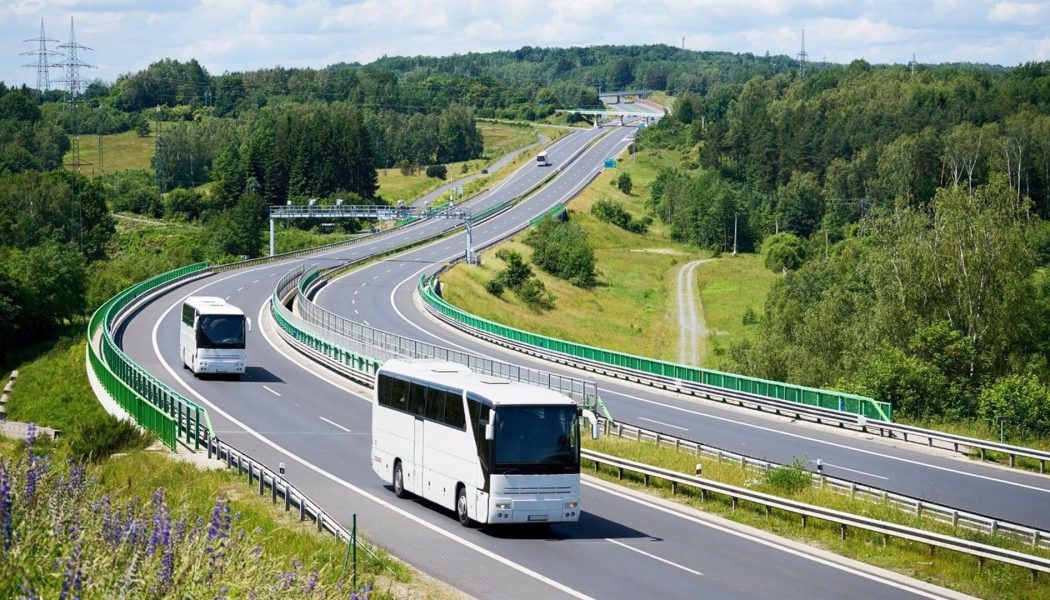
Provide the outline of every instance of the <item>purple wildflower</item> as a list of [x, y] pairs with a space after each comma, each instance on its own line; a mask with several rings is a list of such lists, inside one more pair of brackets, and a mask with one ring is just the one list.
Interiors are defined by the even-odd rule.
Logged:
[[82, 583], [82, 574], [80, 562], [81, 546], [79, 540], [74, 547], [72, 555], [66, 563], [64, 577], [62, 587], [59, 596], [59, 600], [64, 600], [71, 598], [75, 600], [79, 600]]
[[311, 577], [309, 579], [306, 583], [305, 587], [305, 591], [310, 593], [314, 592], [319, 580], [319, 575], [316, 570], [311, 573]]
[[26, 450], [30, 452], [34, 444], [37, 436], [37, 428], [34, 422], [30, 422], [27, 427], [25, 442]]
[[5, 463], [0, 460], [0, 534], [3, 540], [3, 547], [5, 551], [9, 549], [11, 545], [13, 536], [13, 505], [11, 491], [11, 481]]

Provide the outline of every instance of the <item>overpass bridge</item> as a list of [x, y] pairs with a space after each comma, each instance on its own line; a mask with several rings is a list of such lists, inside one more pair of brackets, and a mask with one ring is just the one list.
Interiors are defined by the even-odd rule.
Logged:
[[613, 109], [592, 109], [580, 108], [560, 109], [557, 112], [583, 115], [592, 119], [595, 127], [599, 127], [602, 120], [608, 118], [619, 118], [619, 125], [625, 125], [625, 118], [640, 118], [644, 124], [649, 125], [664, 115], [643, 108], [627, 107], [620, 105], [620, 107]]
[[617, 104], [621, 103], [622, 99], [628, 96], [634, 96], [640, 98], [645, 98], [652, 94], [654, 90], [626, 90], [624, 91], [603, 92], [598, 94], [599, 98], [603, 100], [607, 98], [616, 98], [613, 103]]

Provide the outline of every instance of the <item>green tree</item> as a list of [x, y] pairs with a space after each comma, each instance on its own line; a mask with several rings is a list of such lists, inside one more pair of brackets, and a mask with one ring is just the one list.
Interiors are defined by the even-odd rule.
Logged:
[[1009, 428], [1040, 435], [1050, 434], [1050, 388], [1040, 382], [1035, 376], [1028, 374], [1019, 374], [1002, 377], [990, 386], [985, 388], [980, 395], [978, 405], [980, 417], [997, 429], [999, 417], [1005, 418]]
[[548, 218], [543, 220], [525, 239], [525, 243], [533, 247], [532, 261], [539, 267], [550, 274], [567, 280], [574, 285], [581, 287], [593, 286], [597, 278], [594, 252], [582, 228], [575, 223]]
[[777, 191], [777, 215], [781, 222], [781, 228], [803, 237], [810, 235], [819, 229], [822, 221], [824, 210], [824, 201], [820, 187], [813, 173], [805, 173], [793, 172], [789, 183], [779, 187]]
[[633, 187], [633, 182], [628, 172], [621, 172], [616, 181], [617, 188], [626, 195], [630, 195]]
[[762, 250], [765, 266], [774, 272], [784, 272], [798, 269], [805, 261], [805, 244], [798, 236], [788, 232], [771, 235], [763, 241]]
[[267, 226], [267, 203], [259, 195], [247, 193], [242, 195], [233, 208], [211, 219], [208, 224], [208, 234], [212, 256], [217, 258], [226, 256], [233, 257], [244, 256], [250, 258], [260, 256], [264, 245], [263, 234]]

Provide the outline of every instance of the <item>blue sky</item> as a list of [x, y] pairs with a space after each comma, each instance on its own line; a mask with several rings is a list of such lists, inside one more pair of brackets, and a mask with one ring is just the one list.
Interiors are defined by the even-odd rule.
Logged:
[[1016, 65], [1023, 62], [1050, 60], [1050, 0], [1005, 2], [991, 0], [473, 0], [0, 0], [0, 81], [35, 84], [36, 70], [20, 66], [36, 59], [18, 54], [35, 48], [21, 40], [36, 37], [42, 17], [49, 37], [68, 41], [70, 17], [75, 18], [78, 42], [94, 49], [82, 58], [98, 66], [86, 75], [112, 81], [121, 73], [134, 72], [161, 58], [198, 59], [212, 74], [278, 65], [322, 67], [335, 62], [370, 61], [384, 55], [439, 55], [534, 46], [582, 46], [594, 44], [680, 44], [684, 35], [686, 48], [796, 55], [803, 27], [810, 59], [846, 62], [858, 57], [877, 63], [906, 63], [913, 55], [925, 63], [966, 61]]

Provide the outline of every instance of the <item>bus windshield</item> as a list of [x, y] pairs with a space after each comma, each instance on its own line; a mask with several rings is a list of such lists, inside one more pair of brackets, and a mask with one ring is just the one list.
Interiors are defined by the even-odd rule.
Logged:
[[579, 446], [576, 406], [559, 405], [555, 406], [502, 406], [497, 408], [493, 473], [503, 474], [575, 473], [579, 471]]
[[245, 349], [245, 318], [241, 315], [201, 315], [199, 319], [196, 334], [198, 348], [231, 349]]

